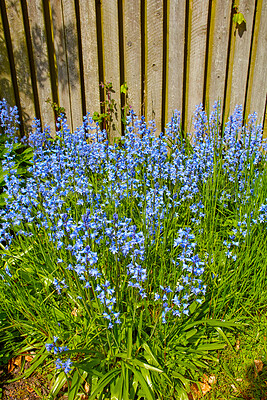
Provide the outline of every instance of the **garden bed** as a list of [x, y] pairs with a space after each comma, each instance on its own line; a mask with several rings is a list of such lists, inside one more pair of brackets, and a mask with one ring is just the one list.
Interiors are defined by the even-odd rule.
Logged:
[[212, 365], [218, 362], [218, 354], [227, 347], [233, 349], [236, 332], [243, 330], [251, 316], [264, 312], [267, 298], [266, 283], [267, 197], [266, 144], [262, 137], [262, 127], [257, 122], [255, 114], [250, 115], [244, 125], [242, 107], [238, 107], [221, 130], [219, 104], [208, 117], [201, 106], [196, 107], [192, 135], [185, 135], [180, 129], [180, 114], [176, 112], [162, 135], [156, 136], [154, 127], [131, 113], [127, 119], [125, 134], [117, 144], [108, 143], [106, 133], [88, 116], [74, 133], [70, 132], [64, 114], [59, 118], [57, 136], [52, 138], [47, 127], [43, 132], [37, 120], [27, 143], [21, 144], [17, 138], [16, 112], [7, 108], [6, 103], [1, 102], [2, 131], [4, 139], [3, 154], [1, 228], [1, 265], [0, 296], [3, 331], [0, 341], [12, 350], [12, 336], [17, 337], [16, 355], [33, 352], [35, 356], [25, 377], [43, 367], [48, 371], [54, 369], [48, 399], [55, 399], [67, 384], [69, 400], [85, 395], [92, 399], [186, 399]]

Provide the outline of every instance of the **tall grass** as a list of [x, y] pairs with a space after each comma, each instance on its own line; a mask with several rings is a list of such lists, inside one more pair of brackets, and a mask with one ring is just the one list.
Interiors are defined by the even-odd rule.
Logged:
[[[52, 400], [67, 380], [69, 387], [69, 399], [75, 399], [87, 380], [90, 398], [125, 399], [187, 399], [190, 379], [196, 379], [198, 368], [204, 368], [214, 349], [223, 348], [224, 329], [232, 329], [236, 321], [266, 305], [266, 261], [264, 256], [266, 243], [267, 201], [265, 151], [261, 125], [257, 125], [255, 113], [249, 116], [246, 125], [242, 125], [242, 109], [238, 106], [221, 132], [219, 104], [208, 117], [201, 106], [196, 107], [192, 136], [182, 136], [179, 113], [175, 113], [165, 132], [156, 137], [153, 126], [131, 114], [128, 118], [125, 135], [118, 144], [109, 145], [103, 132], [88, 115], [81, 126], [74, 133], [70, 132], [64, 116], [59, 119], [57, 136], [52, 138], [47, 127], [43, 133], [37, 120], [28, 141], [33, 150], [33, 159], [26, 178], [20, 176], [13, 159], [13, 133], [9, 134], [3, 165], [5, 180], [6, 205], [1, 212], [2, 279], [0, 283], [0, 301], [11, 325], [19, 330], [27, 345], [39, 350], [34, 365], [55, 361], [57, 373], [50, 395]], [[2, 126], [5, 127], [6, 111], [2, 112]]]

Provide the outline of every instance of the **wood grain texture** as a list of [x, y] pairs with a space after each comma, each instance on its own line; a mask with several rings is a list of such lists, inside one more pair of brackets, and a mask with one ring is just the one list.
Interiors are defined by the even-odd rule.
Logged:
[[238, 10], [243, 14], [247, 24], [243, 24], [240, 28], [235, 29], [235, 44], [234, 51], [233, 64], [230, 68], [229, 73], [232, 73], [230, 84], [230, 100], [229, 109], [230, 110], [226, 109], [226, 115], [233, 112], [236, 105], [240, 104], [244, 106], [245, 100], [246, 86], [248, 75], [249, 62], [251, 43], [252, 37], [253, 21], [255, 4], [255, 0], [240, 0], [239, 3]]
[[111, 142], [116, 137], [121, 136], [121, 108], [120, 85], [120, 63], [119, 56], [120, 58], [119, 49], [118, 6], [117, 0], [110, 1], [108, 0], [102, 0], [101, 4], [102, 20], [103, 44], [104, 72], [104, 83], [111, 82], [114, 92], [111, 97], [115, 100], [116, 109], [112, 116], [113, 118], [110, 136]]
[[141, 62], [141, 7], [140, 0], [133, 1], [131, 0], [124, 0], [124, 38], [125, 60], [125, 81], [128, 87], [128, 101], [135, 113], [140, 116], [141, 112], [141, 95], [142, 81]]
[[69, 87], [71, 106], [71, 112], [72, 118], [73, 130], [82, 124], [82, 117], [83, 119], [82, 110], [81, 85], [80, 74], [79, 56], [78, 47], [78, 37], [76, 17], [74, 0], [62, 0], [62, 5], [64, 24], [64, 30], [66, 50], [66, 55], [68, 75]]
[[65, 38], [63, 14], [61, 0], [50, 0], [51, 8], [51, 15], [53, 31], [53, 41], [55, 52], [55, 62], [56, 66], [58, 91], [59, 106], [64, 107], [70, 128], [72, 129], [71, 101], [70, 96], [69, 84], [66, 51]]
[[159, 134], [161, 130], [162, 97], [162, 87], [163, 65], [163, 0], [147, 0], [146, 21], [147, 32], [146, 46], [147, 44], [146, 57], [146, 83], [145, 87], [146, 107], [146, 115], [148, 120], [155, 120], [156, 124], [157, 132]]
[[32, 0], [27, 3], [30, 31], [33, 50], [33, 54], [36, 73], [39, 102], [42, 119], [43, 124], [49, 125], [53, 132], [55, 129], [53, 109], [47, 100], [52, 98], [52, 92], [50, 74], [46, 35], [42, 2], [39, 0]]
[[205, 97], [208, 108], [212, 107], [215, 101], [220, 100], [223, 106], [224, 96], [227, 63], [229, 32], [231, 14], [232, 4], [232, 0], [216, 0], [212, 2], [209, 48], [208, 59], [206, 93]]
[[166, 112], [167, 121], [170, 121], [174, 110], [182, 111], [183, 95], [184, 60], [185, 28], [185, 0], [169, 0], [168, 9], [167, 42], [168, 40], [167, 65], [167, 77], [166, 81], [167, 85], [166, 102], [167, 103]]
[[96, 19], [95, 0], [79, 0], [80, 10], [81, 35], [84, 76], [85, 95], [86, 103], [86, 110], [92, 114], [94, 111], [100, 112], [99, 84], [98, 63], [97, 38], [96, 29]]
[[13, 50], [16, 74], [21, 105], [23, 122], [25, 131], [30, 131], [32, 122], [35, 116], [35, 108], [31, 77], [28, 54], [26, 39], [24, 28], [21, 5], [19, 0], [6, 0], [6, 7], [8, 20]]
[[204, 80], [205, 66], [207, 30], [208, 10], [209, 2], [206, 0], [193, 0], [190, 5], [192, 7], [191, 12], [191, 23], [189, 29], [190, 30], [189, 37], [190, 42], [189, 45], [188, 73], [186, 94], [187, 98], [186, 117], [186, 127], [190, 128], [193, 114], [195, 109], [195, 106], [203, 102], [203, 98]]
[[10, 106], [15, 106], [15, 97], [14, 93], [12, 80], [10, 66], [7, 49], [3, 25], [1, 11], [0, 13], [0, 99], [1, 101], [4, 97]]
[[253, 52], [251, 62], [251, 70], [250, 72], [251, 76], [248, 93], [247, 94], [248, 97], [247, 102], [246, 114], [256, 111], [258, 115], [259, 120], [263, 122], [264, 118], [264, 112], [267, 93], [267, 69], [266, 65], [267, 55], [267, 2], [263, 0], [257, 4], [261, 3], [261, 10], [259, 10], [259, 25], [256, 39], [253, 44]]

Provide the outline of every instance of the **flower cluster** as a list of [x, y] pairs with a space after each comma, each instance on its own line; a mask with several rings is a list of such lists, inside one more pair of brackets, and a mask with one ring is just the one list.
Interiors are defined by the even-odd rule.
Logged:
[[[65, 346], [57, 346], [56, 343], [59, 338], [54, 336], [53, 339], [53, 343], [46, 343], [45, 346], [47, 351], [57, 355], [65, 351], [66, 351], [70, 350]], [[57, 369], [63, 369], [63, 370], [66, 374], [70, 372], [71, 370], [72, 362], [69, 358], [65, 361], [64, 362], [61, 358], [57, 358], [55, 362], [56, 368]]]
[[[13, 139], [17, 134], [17, 109], [8, 110], [5, 102], [0, 102], [0, 120], [10, 140], [6, 144], [2, 165], [6, 174], [4, 191], [7, 205], [0, 210], [0, 242], [7, 254], [16, 244], [30, 253], [36, 251], [38, 266], [44, 276], [46, 300], [51, 298], [56, 304], [65, 302], [73, 308], [80, 307], [83, 311], [78, 316], [89, 319], [112, 335], [129, 320], [134, 321], [142, 310], [167, 324], [189, 316], [194, 305], [201, 305], [205, 299], [207, 286], [206, 266], [214, 254], [202, 246], [208, 226], [218, 219], [236, 213], [239, 219], [236, 225], [217, 233], [216, 240], [221, 240], [222, 252], [229, 262], [236, 261], [240, 246], [247, 237], [253, 224], [265, 227], [267, 211], [266, 201], [250, 214], [242, 209], [255, 194], [255, 179], [262, 183], [265, 142], [262, 137], [262, 126], [256, 123], [256, 114], [251, 114], [246, 125], [242, 126], [242, 109], [238, 105], [221, 133], [220, 108], [217, 102], [208, 118], [201, 104], [195, 108], [193, 136], [184, 137], [180, 132], [180, 113], [175, 112], [164, 133], [156, 135], [154, 124], [145, 122], [145, 117], [139, 118], [131, 111], [125, 133], [119, 144], [108, 143], [106, 134], [87, 114], [82, 124], [74, 133], [70, 132], [64, 115], [59, 116], [56, 136], [52, 138], [48, 126], [42, 130], [39, 122], [35, 121], [28, 142], [34, 157], [23, 180], [13, 154]], [[56, 355], [67, 349], [56, 345], [58, 338], [54, 337], [54, 342], [45, 345], [48, 351]], [[55, 365], [68, 373], [71, 368], [71, 361], [58, 358]], [[17, 266], [14, 259], [5, 272], [11, 283]], [[214, 212], [211, 219], [210, 203]]]

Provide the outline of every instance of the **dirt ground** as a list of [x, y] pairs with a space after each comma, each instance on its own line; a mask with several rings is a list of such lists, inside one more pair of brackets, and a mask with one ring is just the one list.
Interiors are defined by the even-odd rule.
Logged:
[[[23, 378], [19, 379], [21, 375], [21, 367], [19, 358], [16, 358], [9, 361], [8, 365], [0, 369], [0, 400], [42, 400], [47, 399], [50, 389], [50, 382], [43, 376], [39, 370], [27, 378]], [[66, 392], [67, 388], [66, 386], [57, 397], [58, 400], [67, 400], [67, 396]], [[30, 362], [26, 361], [24, 368], [24, 373], [30, 366]], [[18, 380], [11, 382], [9, 381], [14, 379]]]

